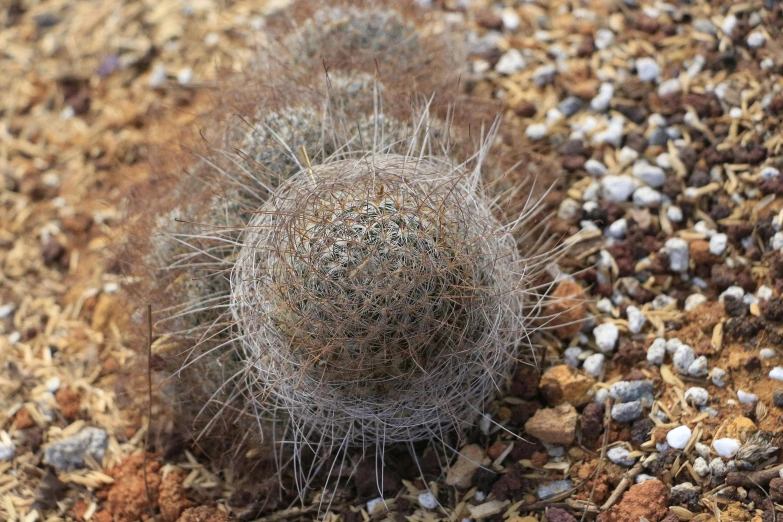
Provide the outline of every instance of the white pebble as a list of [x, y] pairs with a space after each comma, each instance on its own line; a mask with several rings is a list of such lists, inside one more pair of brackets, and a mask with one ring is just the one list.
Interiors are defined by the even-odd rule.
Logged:
[[763, 168], [759, 173], [760, 178], [766, 181], [771, 180], [779, 176], [780, 172], [778, 168], [768, 166]]
[[725, 476], [728, 472], [726, 465], [719, 456], [710, 461], [709, 465], [712, 476], [720, 478]]
[[749, 47], [754, 48], [758, 48], [764, 45], [766, 41], [766, 37], [762, 32], [758, 31], [754, 31], [754, 32], [750, 34], [747, 38], [747, 43]]
[[680, 223], [684, 218], [683, 212], [680, 207], [676, 206], [672, 206], [667, 209], [667, 216], [669, 220], [673, 223]]
[[620, 163], [625, 163], [636, 160], [639, 156], [639, 153], [634, 149], [628, 146], [625, 146], [620, 150], [618, 160], [619, 158]]
[[622, 117], [613, 117], [604, 131], [595, 133], [592, 138], [592, 143], [596, 145], [609, 144], [618, 147], [622, 141], [625, 122]]
[[710, 373], [710, 377], [713, 384], [721, 388], [725, 386], [725, 382], [724, 379], [726, 375], [726, 371], [720, 368], [714, 367]]
[[733, 31], [737, 24], [737, 20], [736, 16], [732, 15], [728, 15], [728, 16], [724, 18], [723, 22], [721, 25], [721, 30], [728, 36], [732, 35]]
[[628, 321], [628, 326], [630, 333], [634, 334], [638, 334], [642, 329], [646, 320], [646, 319], [642, 312], [637, 307], [633, 306], [628, 306], [626, 310]]
[[763, 285], [757, 290], [756, 294], [759, 299], [764, 300], [768, 300], [772, 298], [774, 294], [771, 288], [765, 285]]
[[700, 356], [691, 363], [688, 368], [688, 375], [695, 377], [704, 377], [708, 375], [708, 362], [706, 356]]
[[686, 391], [684, 396], [687, 402], [689, 400], [693, 402], [694, 405], [699, 406], [704, 406], [707, 402], [709, 398], [709, 393], [705, 388], [699, 387], [691, 387]]
[[672, 338], [667, 341], [665, 347], [668, 354], [674, 355], [678, 348], [680, 348], [683, 344], [680, 339], [676, 338]]
[[733, 458], [739, 450], [740, 446], [740, 441], [732, 438], [719, 438], [721, 439], [714, 440], [712, 445], [716, 452], [722, 457], [728, 459]]
[[663, 186], [666, 180], [666, 175], [663, 169], [657, 166], [651, 165], [645, 161], [637, 161], [632, 168], [632, 173], [634, 177], [653, 187], [657, 188]]
[[561, 203], [558, 210], [557, 217], [564, 220], [569, 220], [573, 219], [579, 215], [581, 208], [578, 202], [570, 198], [565, 198]]
[[670, 270], [674, 272], [687, 272], [689, 261], [689, 247], [687, 242], [681, 238], [671, 238], [665, 242], [665, 247], [669, 255]]
[[709, 245], [710, 254], [719, 256], [723, 254], [726, 249], [728, 241], [728, 236], [723, 233], [716, 233], [710, 238]]
[[745, 293], [744, 288], [737, 286], [731, 286], [719, 295], [719, 303], [724, 303], [726, 297], [731, 297], [738, 300], [742, 299]]
[[625, 447], [621, 446], [615, 446], [607, 451], [606, 455], [609, 460], [614, 463], [620, 465], [628, 467], [635, 465], [636, 457], [630, 457], [630, 452]]
[[662, 168], [667, 169], [672, 168], [673, 165], [671, 160], [671, 156], [667, 153], [660, 153], [656, 158], [656, 165]]
[[746, 392], [743, 390], [737, 390], [737, 395], [740, 403], [746, 404], [757, 403], [758, 399], [757, 395], [752, 393]]
[[633, 194], [633, 204], [644, 207], [656, 207], [660, 205], [663, 199], [662, 194], [654, 189], [646, 186], [637, 189]]
[[150, 87], [155, 88], [161, 87], [164, 83], [167, 75], [165, 66], [159, 63], [154, 66], [149, 78], [148, 83]]
[[676, 369], [683, 374], [687, 374], [690, 366], [695, 361], [695, 355], [692, 348], [687, 345], [681, 345], [676, 351], [673, 356], [672, 361]]
[[647, 361], [651, 364], [659, 366], [662, 364], [666, 353], [665, 348], [665, 342], [662, 338], [658, 338], [649, 346], [647, 353]]
[[555, 65], [548, 64], [538, 67], [533, 73], [533, 80], [536, 85], [542, 87], [547, 85], [553, 82], [556, 71]]
[[579, 368], [579, 358], [583, 352], [582, 348], [576, 347], [570, 347], [565, 350], [564, 355], [564, 360], [568, 366], [575, 368]]
[[626, 202], [630, 196], [638, 186], [638, 182], [626, 175], [617, 176], [615, 175], [608, 175], [602, 178], [601, 183], [604, 199], [611, 202]]
[[55, 376], [49, 379], [45, 382], [45, 386], [49, 392], [54, 393], [58, 391], [60, 387], [61, 383], [60, 378]]
[[376, 507], [377, 506], [383, 503], [383, 499], [382, 497], [378, 497], [367, 502], [367, 513], [371, 515]]
[[684, 305], [684, 311], [689, 312], [696, 308], [707, 301], [706, 295], [698, 294], [692, 294], [686, 298]]
[[693, 446], [699, 456], [704, 459], [709, 459], [710, 455], [710, 450], [708, 445], [698, 442]]
[[595, 378], [599, 378], [603, 371], [605, 360], [605, 356], [599, 353], [598, 354], [594, 354], [586, 358], [583, 363], [583, 371], [588, 375]]
[[[783, 367], [774, 367], [769, 373], [769, 377], [775, 380], [782, 381], [783, 381]], [[774, 356], [774, 351], [773, 354]]]
[[770, 348], [764, 348], [760, 350], [759, 355], [762, 359], [769, 359], [774, 358], [776, 354], [775, 350], [774, 350]]
[[684, 449], [690, 439], [692, 432], [688, 426], [683, 425], [669, 431], [666, 436], [666, 441], [671, 448], [678, 449]]
[[505, 75], [510, 75], [524, 69], [526, 65], [526, 61], [521, 53], [518, 49], [511, 49], [503, 54], [498, 61], [494, 69], [499, 73]]
[[613, 323], [606, 322], [599, 325], [593, 329], [593, 336], [594, 334], [596, 344], [603, 353], [609, 353], [613, 351], [617, 342], [619, 335], [618, 327]]
[[657, 91], [659, 96], [663, 97], [672, 94], [679, 92], [681, 88], [681, 84], [679, 78], [673, 78], [660, 83]]
[[597, 49], [602, 50], [606, 48], [613, 42], [614, 38], [614, 34], [611, 30], [607, 29], [600, 29], [596, 32], [595, 41], [595, 45]]
[[179, 84], [184, 85], [188, 85], [192, 81], [193, 75], [193, 70], [190, 68], [182, 68], [177, 74], [177, 80]]
[[421, 506], [426, 509], [434, 509], [438, 506], [438, 502], [434, 494], [430, 492], [426, 492], [418, 495], [418, 501]]
[[607, 174], [608, 170], [606, 166], [602, 163], [594, 159], [588, 159], [584, 165], [585, 170], [591, 175], [598, 177], [601, 177]]
[[650, 57], [644, 57], [636, 60], [635, 64], [638, 76], [640, 80], [649, 82], [656, 81], [660, 74], [660, 68], [655, 60]]
[[547, 137], [548, 133], [548, 127], [544, 124], [538, 123], [529, 125], [526, 129], [525, 134], [528, 138], [534, 141], [539, 141]]
[[621, 240], [625, 237], [627, 230], [627, 221], [624, 217], [615, 221], [610, 225], [606, 229], [606, 236], [616, 239]]
[[515, 30], [519, 27], [520, 23], [520, 18], [514, 9], [510, 8], [506, 8], [502, 13], [501, 18], [503, 24], [505, 28], [511, 31]]
[[780, 250], [783, 249], [783, 231], [780, 231], [775, 233], [771, 241], [772, 248], [776, 250]]
[[700, 456], [694, 460], [693, 465], [694, 470], [700, 477], [704, 477], [710, 473], [710, 469], [708, 464], [704, 458]]
[[609, 108], [614, 94], [614, 86], [609, 83], [603, 83], [599, 88], [598, 94], [591, 100], [590, 105], [591, 109], [597, 112], [604, 112]]
[[741, 108], [737, 107], [732, 107], [729, 111], [729, 117], [733, 119], [738, 119], [742, 117], [743, 115], [743, 111]]

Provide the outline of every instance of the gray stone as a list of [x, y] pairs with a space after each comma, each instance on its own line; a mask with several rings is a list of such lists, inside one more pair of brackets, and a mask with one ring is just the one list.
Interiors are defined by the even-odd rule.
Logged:
[[631, 402], [627, 402], [614, 405], [611, 410], [611, 417], [616, 421], [620, 423], [628, 423], [636, 420], [643, 414], [643, 409], [641, 401], [635, 401]]
[[610, 389], [610, 396], [616, 400], [620, 400], [625, 403], [642, 400], [646, 400], [652, 403], [653, 397], [653, 391], [654, 389], [652, 380], [638, 380], [636, 381], [621, 381], [613, 384]]
[[567, 479], [565, 480], [558, 480], [544, 484], [538, 487], [537, 492], [538, 495], [541, 500], [546, 500], [569, 490], [572, 488], [572, 481]]
[[579, 98], [575, 96], [570, 96], [565, 99], [558, 105], [558, 109], [567, 117], [569, 117], [575, 114], [581, 110], [585, 105], [583, 101]]
[[616, 464], [624, 466], [629, 467], [634, 465], [636, 460], [635, 458], [629, 456], [630, 452], [626, 448], [622, 446], [616, 446], [609, 449], [606, 454], [610, 461]]
[[90, 454], [98, 463], [102, 461], [108, 441], [107, 433], [102, 429], [91, 427], [86, 427], [73, 436], [55, 442], [47, 446], [44, 451], [44, 457], [45, 461], [59, 471], [68, 471], [84, 467], [85, 454]]

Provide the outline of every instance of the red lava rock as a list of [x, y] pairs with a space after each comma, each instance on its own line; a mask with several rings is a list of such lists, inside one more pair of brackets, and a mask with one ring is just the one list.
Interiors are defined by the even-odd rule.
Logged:
[[667, 507], [668, 487], [658, 480], [649, 480], [633, 486], [624, 494], [620, 502], [612, 507], [609, 511], [600, 514], [596, 522], [638, 522], [642, 516], [650, 522], [661, 522], [669, 513]]
[[179, 518], [176, 522], [228, 522], [229, 519], [227, 514], [214, 507], [203, 506], [187, 509]]
[[540, 452], [538, 451], [533, 453], [531, 457], [531, 461], [534, 467], [543, 467], [548, 461], [548, 454], [545, 452]]
[[55, 393], [55, 398], [65, 418], [70, 421], [78, 420], [80, 408], [80, 397], [79, 393], [68, 388], [62, 388]]
[[16, 414], [14, 418], [15, 420], [17, 429], [22, 430], [26, 429], [34, 425], [34, 422], [31, 416], [29, 411], [26, 407], [22, 407]]
[[[107, 474], [113, 477], [115, 481], [109, 490], [107, 496], [106, 507], [111, 515], [114, 522], [133, 522], [139, 519], [149, 509], [144, 478], [143, 455], [135, 455], [126, 458], [117, 466], [107, 471]], [[157, 508], [157, 502], [161, 481], [161, 477], [159, 472], [160, 464], [149, 458], [146, 464], [146, 475], [153, 509]]]
[[714, 258], [710, 252], [709, 246], [709, 242], [704, 240], [697, 240], [690, 243], [689, 248], [690, 256], [696, 264], [707, 264], [712, 263]]
[[603, 430], [604, 404], [589, 403], [584, 409], [581, 418], [581, 424], [583, 436], [588, 440], [593, 441], [597, 440]]
[[558, 508], [550, 508], [546, 513], [546, 518], [547, 522], [576, 522], [577, 519], [565, 510]]
[[182, 485], [186, 475], [183, 471], [175, 470], [167, 474], [160, 487], [159, 501], [161, 517], [164, 522], [175, 522], [180, 516], [184, 510], [193, 506], [193, 503], [185, 497], [185, 491]]
[[507, 443], [498, 441], [493, 444], [487, 451], [487, 453], [492, 460], [495, 460], [501, 456], [503, 452], [507, 449], [508, 445]]
[[769, 493], [772, 501], [779, 503], [783, 501], [783, 478], [776, 477], [771, 480], [769, 486]]

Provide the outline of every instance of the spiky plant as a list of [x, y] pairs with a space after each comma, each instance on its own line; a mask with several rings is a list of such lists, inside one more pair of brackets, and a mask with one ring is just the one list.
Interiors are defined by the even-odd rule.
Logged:
[[[433, 103], [413, 96], [416, 90], [396, 91], [351, 62], [340, 62], [337, 72], [314, 76], [312, 56], [304, 67], [278, 68], [265, 82], [246, 83], [256, 72], [224, 90], [226, 100], [215, 112], [243, 116], [214, 118], [184, 162], [186, 174], [154, 187], [157, 200], [151, 213], [148, 193], [131, 228], [152, 230], [139, 244], [143, 302], [152, 302], [156, 309], [154, 354], [163, 398], [169, 398], [169, 409], [208, 455], [230, 457], [232, 466], [272, 461], [282, 476], [290, 469], [301, 496], [318, 477], [326, 489], [332, 476], [341, 476], [351, 451], [374, 454], [383, 468], [383, 453], [389, 444], [436, 440], [456, 452], [459, 446], [448, 439], [447, 433], [461, 433], [484, 413], [514, 364], [525, 357], [539, 296], [530, 283], [558, 252], [540, 241], [527, 241], [541, 231], [531, 225], [537, 207], [529, 197], [515, 219], [506, 219], [520, 188], [501, 194], [503, 172], [487, 157], [496, 147], [497, 121], [478, 139], [456, 124], [451, 110], [438, 119]], [[402, 38], [424, 56], [434, 47], [416, 32]], [[453, 78], [454, 63], [441, 70], [430, 69], [431, 85]], [[343, 25], [346, 40], [355, 42], [356, 23]], [[395, 38], [406, 27], [395, 15]], [[382, 44], [388, 58], [396, 51]]]

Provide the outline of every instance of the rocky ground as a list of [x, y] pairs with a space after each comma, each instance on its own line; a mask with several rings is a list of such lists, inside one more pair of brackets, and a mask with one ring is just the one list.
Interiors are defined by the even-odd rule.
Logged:
[[[326, 516], [327, 520], [461, 520], [649, 522], [775, 520], [783, 498], [780, 458], [783, 405], [783, 198], [781, 115], [783, 111], [783, 10], [779, 2], [611, 0], [499, 2], [449, 0], [427, 7], [467, 39], [472, 50], [465, 83], [471, 96], [502, 101], [506, 124], [526, 137], [528, 149], [561, 166], [563, 174], [547, 201], [555, 212], [554, 233], [582, 238], [553, 275], [556, 295], [567, 298], [547, 311], [551, 335], [541, 336], [540, 368], [520, 367], [491, 411], [494, 424], [482, 420], [447, 473], [432, 476], [429, 494], [420, 478], [389, 472], [385, 505], [359, 472]], [[144, 455], [146, 420], [142, 412], [119, 409], [127, 389], [119, 377], [135, 356], [125, 345], [123, 289], [111, 246], [125, 234], [117, 208], [124, 194], [147, 175], [144, 163], [147, 141], [173, 139], [176, 127], [191, 124], [210, 99], [207, 90], [219, 65], [241, 69], [263, 38], [264, 17], [279, 6], [270, 1], [11, 0], [0, 7], [0, 518], [11, 521], [137, 521], [309, 520], [315, 508], [268, 504], [233, 488], [190, 453]], [[176, 108], [173, 122], [155, 119], [163, 108]]]

